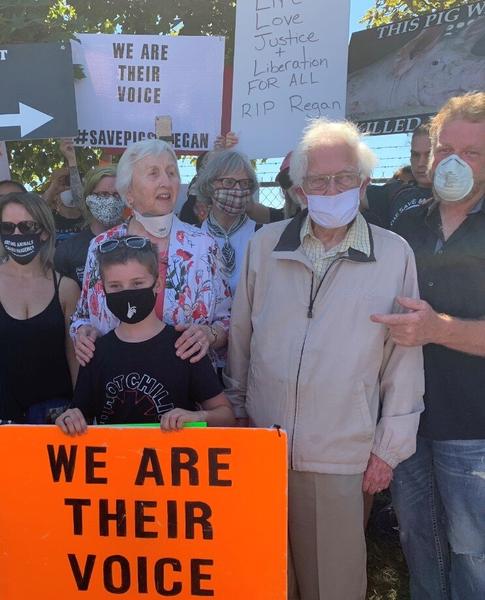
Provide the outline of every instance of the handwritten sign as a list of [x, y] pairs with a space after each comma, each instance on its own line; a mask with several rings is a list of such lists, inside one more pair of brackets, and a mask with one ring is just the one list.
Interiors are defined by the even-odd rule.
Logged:
[[306, 121], [316, 117], [342, 118], [345, 113], [349, 4], [347, 0], [246, 0], [237, 3], [233, 98], [232, 107], [232, 129], [239, 134], [241, 149], [254, 158], [283, 156], [296, 145]]
[[286, 593], [286, 435], [275, 430], [212, 429], [190, 430], [167, 434], [155, 429], [91, 427], [86, 435], [70, 438], [51, 426], [1, 426], [0, 431], [0, 450], [2, 470], [2, 493], [0, 497], [0, 599], [5, 600], [25, 600], [29, 598], [57, 598], [103, 600], [119, 595], [131, 600], [164, 597], [187, 599], [210, 597], [239, 600], [284, 600]]
[[224, 59], [224, 38], [204, 36], [170, 36], [77, 34], [81, 43], [72, 42], [73, 61], [82, 65], [86, 78], [75, 83], [79, 130], [76, 143], [83, 146], [88, 145], [104, 147], [125, 147], [133, 142], [156, 137], [155, 118], [164, 114], [171, 117], [173, 126], [173, 145], [176, 150], [206, 150], [212, 148], [214, 138], [221, 132], [222, 90]]
[[409, 19], [354, 33], [350, 42], [347, 105], [348, 118], [359, 122], [361, 130], [374, 135], [401, 133], [411, 131], [421, 123], [426, 116], [436, 113], [449, 98], [471, 91], [483, 89], [485, 78], [485, 66], [483, 44], [485, 37], [485, 3], [481, 1], [419, 15]]

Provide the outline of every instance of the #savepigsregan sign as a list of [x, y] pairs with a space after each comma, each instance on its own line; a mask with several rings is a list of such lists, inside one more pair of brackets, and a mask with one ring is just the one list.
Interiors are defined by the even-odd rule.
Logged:
[[75, 86], [79, 128], [76, 143], [82, 146], [115, 147], [123, 148], [134, 142], [156, 138], [155, 119], [161, 116], [170, 116], [173, 127], [173, 146], [175, 150], [209, 150], [220, 131], [221, 123], [224, 56], [224, 38], [212, 36], [171, 36], [116, 34], [77, 34], [78, 42], [72, 42], [73, 61], [82, 66], [85, 78], [76, 82]]
[[89, 598], [95, 600], [124, 596], [131, 599], [166, 597], [181, 599], [211, 597], [223, 600], [266, 600], [286, 598], [286, 435], [276, 430], [210, 429], [163, 433], [159, 429], [91, 427], [86, 435], [70, 438], [51, 426], [13, 426], [0, 427], [0, 447], [2, 470], [2, 493], [0, 497], [0, 599], [5, 600]]

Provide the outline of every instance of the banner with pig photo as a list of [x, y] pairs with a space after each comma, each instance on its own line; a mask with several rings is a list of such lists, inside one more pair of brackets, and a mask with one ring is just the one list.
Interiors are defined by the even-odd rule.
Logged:
[[420, 15], [409, 19], [358, 32], [352, 35], [349, 51], [347, 101], [347, 117], [359, 123], [361, 130], [374, 135], [410, 132], [428, 116], [435, 113], [450, 97], [485, 88], [485, 1], [462, 4], [457, 7]]

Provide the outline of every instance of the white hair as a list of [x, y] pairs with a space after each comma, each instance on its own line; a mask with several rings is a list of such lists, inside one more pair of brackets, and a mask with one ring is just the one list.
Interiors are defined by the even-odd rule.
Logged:
[[362, 140], [363, 136], [355, 124], [348, 121], [330, 121], [324, 118], [319, 118], [311, 121], [304, 131], [301, 139], [296, 149], [291, 155], [289, 175], [295, 185], [302, 185], [308, 166], [308, 154], [311, 149], [340, 143], [344, 143], [356, 152], [359, 169], [362, 178], [370, 177], [373, 169], [377, 164], [378, 160], [375, 154]]
[[131, 185], [133, 176], [133, 171], [136, 163], [149, 155], [157, 157], [164, 153], [168, 153], [173, 160], [180, 180], [180, 175], [178, 167], [177, 157], [171, 145], [162, 140], [154, 139], [149, 139], [130, 144], [121, 157], [117, 167], [116, 176], [116, 189], [126, 203], [126, 195]]

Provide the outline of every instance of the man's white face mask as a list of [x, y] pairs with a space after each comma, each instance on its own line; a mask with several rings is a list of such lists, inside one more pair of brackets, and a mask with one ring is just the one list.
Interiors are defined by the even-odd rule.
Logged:
[[321, 226], [328, 229], [333, 229], [348, 225], [358, 215], [360, 200], [360, 187], [356, 187], [334, 195], [329, 196], [321, 195], [306, 195], [308, 202], [308, 209], [311, 220]]
[[448, 202], [460, 201], [470, 193], [474, 184], [473, 172], [470, 166], [457, 155], [453, 154], [443, 159], [436, 167], [433, 180], [433, 186], [436, 193], [441, 200]]

